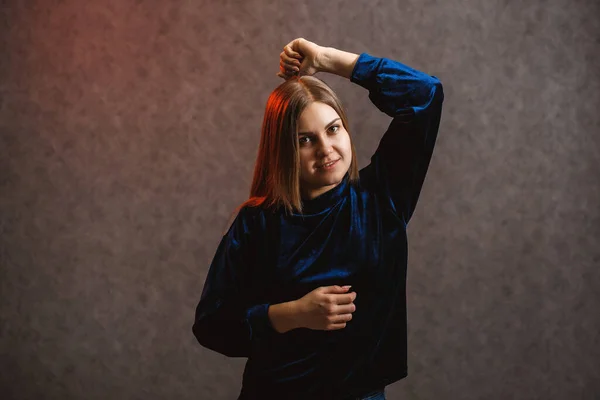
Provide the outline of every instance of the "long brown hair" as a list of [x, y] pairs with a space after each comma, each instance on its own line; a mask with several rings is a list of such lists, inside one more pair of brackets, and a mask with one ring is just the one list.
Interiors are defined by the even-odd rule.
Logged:
[[262, 126], [261, 137], [250, 192], [250, 198], [237, 208], [236, 212], [245, 205], [271, 207], [283, 206], [289, 213], [302, 212], [302, 205], [300, 191], [300, 161], [298, 144], [297, 123], [301, 114], [307, 106], [314, 102], [320, 102], [328, 105], [334, 109], [340, 117], [344, 127], [350, 137], [352, 158], [349, 170], [349, 180], [353, 183], [357, 182], [359, 176], [355, 149], [350, 132], [346, 114], [339, 98], [325, 82], [313, 76], [303, 76], [290, 78], [277, 87], [270, 95], [267, 102]]

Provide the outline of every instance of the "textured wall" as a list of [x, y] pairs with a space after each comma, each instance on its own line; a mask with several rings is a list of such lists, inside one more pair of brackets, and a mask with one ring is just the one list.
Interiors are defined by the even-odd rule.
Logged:
[[[1, 2], [0, 47], [0, 398], [10, 399], [234, 399], [239, 390], [244, 360], [227, 358], [198, 346], [190, 327], [208, 267], [232, 209], [247, 197], [266, 99], [281, 79], [276, 76], [282, 46], [300, 35], [321, 45], [393, 58], [441, 78], [445, 89], [445, 105], [436, 151], [409, 233], [409, 377], [388, 387], [388, 399], [600, 399], [600, 104], [600, 5], [596, 0], [474, 1], [169, 1], [117, 0], [9, 1]], [[317, 75], [332, 85], [346, 104], [362, 167], [367, 163], [390, 119], [370, 103], [365, 90], [334, 75]]]

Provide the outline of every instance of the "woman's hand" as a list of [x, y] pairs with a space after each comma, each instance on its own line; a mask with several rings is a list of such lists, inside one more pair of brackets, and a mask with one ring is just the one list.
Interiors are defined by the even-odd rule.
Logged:
[[352, 313], [357, 309], [353, 303], [356, 297], [356, 292], [347, 293], [351, 286], [335, 286], [330, 286], [320, 287], [307, 294], [296, 302], [297, 313], [296, 317], [299, 327], [303, 327], [315, 330], [336, 330], [346, 328], [346, 323], [352, 319]]
[[276, 75], [286, 80], [296, 76], [313, 75], [320, 71], [320, 60], [324, 51], [324, 47], [318, 45], [303, 38], [297, 38], [286, 45], [280, 55], [280, 70]]

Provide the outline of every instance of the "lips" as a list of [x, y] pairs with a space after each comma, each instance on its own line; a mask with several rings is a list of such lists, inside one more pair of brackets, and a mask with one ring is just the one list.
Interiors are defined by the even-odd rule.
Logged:
[[340, 160], [341, 159], [335, 159], [337, 160], [333, 160], [325, 162], [319, 165], [317, 168], [327, 168], [332, 166]]

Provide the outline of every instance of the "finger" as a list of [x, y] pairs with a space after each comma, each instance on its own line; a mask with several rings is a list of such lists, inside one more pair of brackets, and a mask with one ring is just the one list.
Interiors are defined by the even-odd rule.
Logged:
[[349, 322], [353, 318], [352, 314], [340, 314], [329, 318], [330, 324], [341, 324]]
[[284, 71], [295, 72], [299, 72], [299, 67], [284, 63], [282, 60], [280, 63], [280, 68]]
[[355, 304], [351, 303], [352, 304], [349, 304], [338, 306], [333, 307], [332, 312], [332, 314], [336, 315], [340, 315], [352, 313], [356, 311], [356, 308]]
[[295, 51], [291, 48], [290, 44], [284, 46], [284, 52], [281, 54], [284, 54], [289, 58], [301, 59], [302, 58], [301, 54]]
[[280, 65], [280, 70], [279, 72], [284, 75], [289, 76], [291, 76], [296, 72], [292, 69], [287, 68], [284, 66]]
[[329, 294], [342, 294], [347, 292], [351, 287], [352, 286], [344, 286], [334, 285], [332, 286], [328, 286], [322, 287], [323, 294], [324, 293]]
[[293, 71], [297, 72], [301, 69], [292, 65], [287, 64], [283, 62], [280, 62], [279, 65], [284, 71]]
[[339, 324], [333, 324], [329, 325], [327, 329], [325, 330], [337, 330], [342, 329], [346, 327], [346, 323], [341, 323]]
[[298, 73], [294, 71], [290, 71], [283, 68], [280, 68], [280, 70], [276, 75], [286, 80], [288, 80], [293, 77], [296, 76], [297, 76]]
[[332, 297], [332, 302], [335, 304], [341, 305], [348, 304], [352, 303], [356, 298], [357, 295], [355, 291], [350, 293], [340, 294], [333, 294], [329, 295]]
[[282, 71], [283, 72], [290, 72], [290, 73], [299, 71], [299, 68], [294, 66], [289, 65], [282, 62], [280, 62], [280, 68]]
[[284, 52], [283, 51], [280, 55], [280, 59], [281, 61], [286, 63], [286, 64], [299, 66], [302, 64], [301, 63], [298, 58], [294, 58], [288, 55]]

